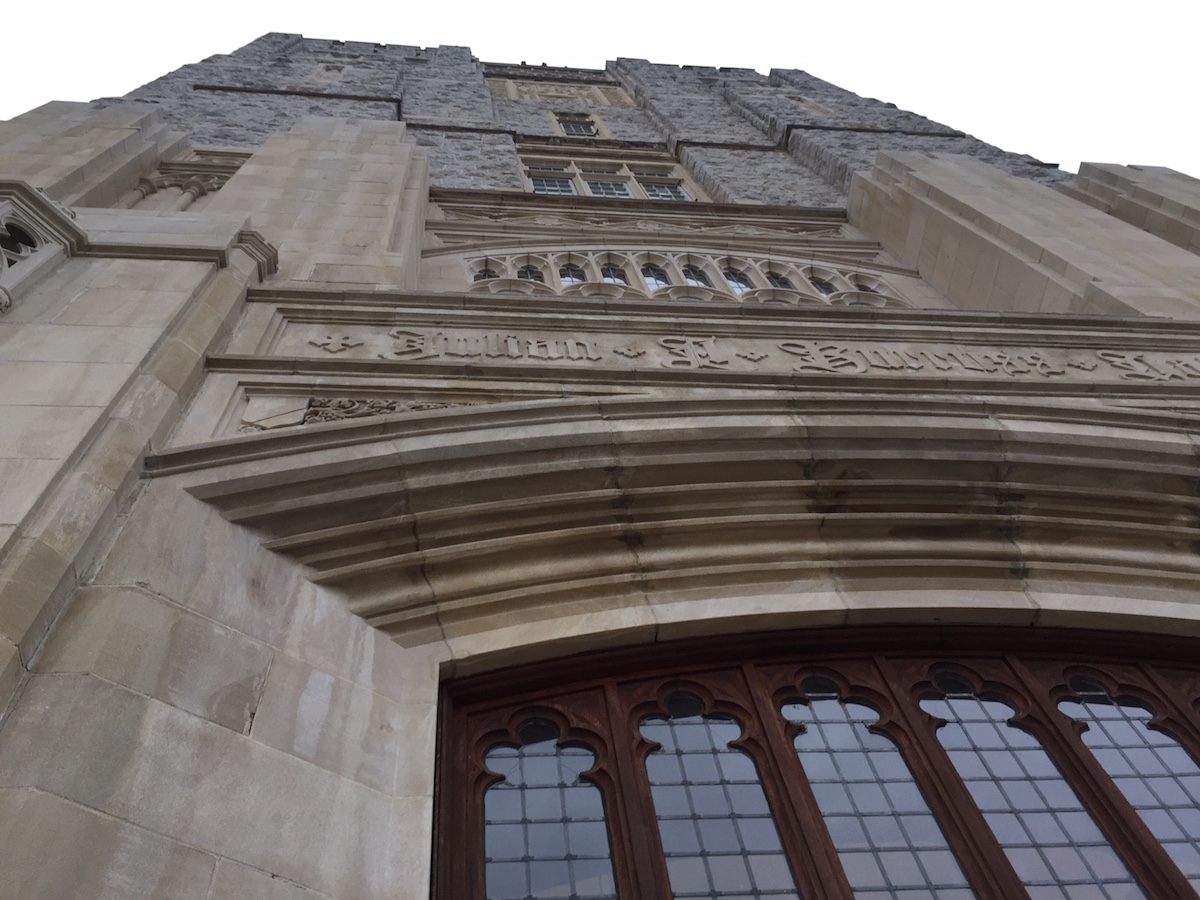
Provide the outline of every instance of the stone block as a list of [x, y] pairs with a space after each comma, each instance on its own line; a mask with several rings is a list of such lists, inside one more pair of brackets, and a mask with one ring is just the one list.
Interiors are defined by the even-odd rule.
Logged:
[[414, 735], [400, 732], [401, 710], [394, 701], [280, 653], [274, 657], [250, 735], [257, 740], [326, 769], [388, 793], [393, 790], [397, 752]]
[[207, 900], [214, 896], [239, 896], [209, 894], [215, 862], [214, 856], [139, 827], [36, 789], [0, 789], [0, 860], [4, 873], [0, 895], [25, 900], [127, 900], [134, 897], [161, 900]]
[[185, 611], [139, 588], [91, 588], [80, 590], [56, 626], [35, 662], [35, 672], [91, 673], [173, 705], [240, 733], [249, 731], [272, 658], [271, 649], [232, 630]]

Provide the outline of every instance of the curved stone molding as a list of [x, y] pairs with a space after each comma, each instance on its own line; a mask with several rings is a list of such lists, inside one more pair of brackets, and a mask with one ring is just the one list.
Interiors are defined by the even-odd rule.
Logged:
[[[631, 604], [663, 608], [733, 596], [792, 597], [771, 614], [793, 622], [810, 614], [808, 591], [878, 596], [883, 619], [1031, 621], [1038, 612], [1027, 595], [1057, 581], [1070, 582], [1072, 594], [1131, 598], [1114, 617], [1136, 613], [1146, 630], [1171, 630], [1170, 615], [1200, 621], [1200, 611], [1187, 611], [1200, 581], [1194, 490], [1199, 474], [1185, 416], [1094, 408], [1085, 412], [991, 401], [819, 400], [619, 398], [443, 410], [425, 416], [332, 424], [321, 430], [246, 436], [150, 459], [152, 475], [205, 466], [187, 479], [190, 493], [217, 506], [226, 518], [267, 535], [269, 547], [310, 567], [312, 579], [343, 594], [353, 611], [406, 643], [483, 631], [510, 621], [531, 625], [571, 615], [617, 615]], [[767, 625], [757, 604], [731, 604], [722, 613], [740, 630]], [[1085, 599], [1056, 611], [1063, 624], [1105, 624]], [[974, 608], [980, 592], [1010, 600]]]
[[56, 259], [77, 253], [87, 244], [87, 235], [75, 224], [73, 212], [21, 181], [0, 181], [0, 312], [8, 310], [18, 295], [32, 286], [40, 276], [53, 267]]

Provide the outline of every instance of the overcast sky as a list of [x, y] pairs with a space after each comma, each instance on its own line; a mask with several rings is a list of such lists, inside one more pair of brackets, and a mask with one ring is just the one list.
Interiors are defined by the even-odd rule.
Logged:
[[138, 0], [103, 3], [67, 0], [30, 14], [5, 15], [0, 30], [5, 77], [0, 96], [0, 121], [52, 99], [81, 100], [120, 95], [178, 66], [232, 50], [269, 31], [298, 32], [310, 37], [421, 45], [466, 44], [484, 61], [598, 67], [619, 56], [642, 57], [663, 63], [750, 67], [766, 74], [772, 67], [802, 69], [853, 91], [897, 104], [1015, 152], [1027, 153], [1075, 172], [1081, 160], [1167, 166], [1200, 177], [1200, 120], [1195, 45], [1200, 32], [1200, 2], [1053, 2], [1011, 4], [958, 2], [767, 2], [763, 0], [657, 3], [629, 0], [561, 2], [376, 4], [350, 0], [258, 0], [195, 6]]

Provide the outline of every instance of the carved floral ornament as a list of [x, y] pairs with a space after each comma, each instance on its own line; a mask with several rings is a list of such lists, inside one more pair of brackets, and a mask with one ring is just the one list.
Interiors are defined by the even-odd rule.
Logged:
[[912, 307], [886, 280], [875, 274], [808, 261], [667, 251], [587, 250], [493, 255], [467, 261], [472, 292], [519, 295], [648, 298], [678, 300], [725, 301], [787, 305], [819, 305], [903, 308]]

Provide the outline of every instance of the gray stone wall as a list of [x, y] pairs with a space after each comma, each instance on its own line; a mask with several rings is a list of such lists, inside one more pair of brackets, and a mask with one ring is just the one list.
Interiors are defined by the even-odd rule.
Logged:
[[[854, 94], [798, 70], [779, 69], [766, 76], [749, 70], [660, 65], [638, 59], [618, 59], [604, 73], [528, 66], [484, 66], [465, 46], [428, 48], [305, 39], [295, 35], [269, 34], [232, 53], [182, 67], [118, 100], [99, 100], [96, 105], [137, 104], [159, 109], [168, 124], [188, 134], [194, 143], [254, 147], [273, 134], [285, 133], [306, 115], [407, 121], [421, 145], [431, 148], [430, 182], [433, 187], [521, 190], [517, 142], [559, 139], [553, 113], [572, 112], [591, 114], [602, 124], [602, 136], [628, 146], [659, 147], [690, 170], [714, 198], [724, 201], [807, 206], [842, 206], [852, 173], [870, 168], [879, 151], [932, 151], [970, 154], [1020, 176], [1044, 182], [1062, 181], [1066, 174], [886, 103]], [[621, 84], [636, 106], [591, 106], [579, 101], [495, 99], [484, 76]]]

